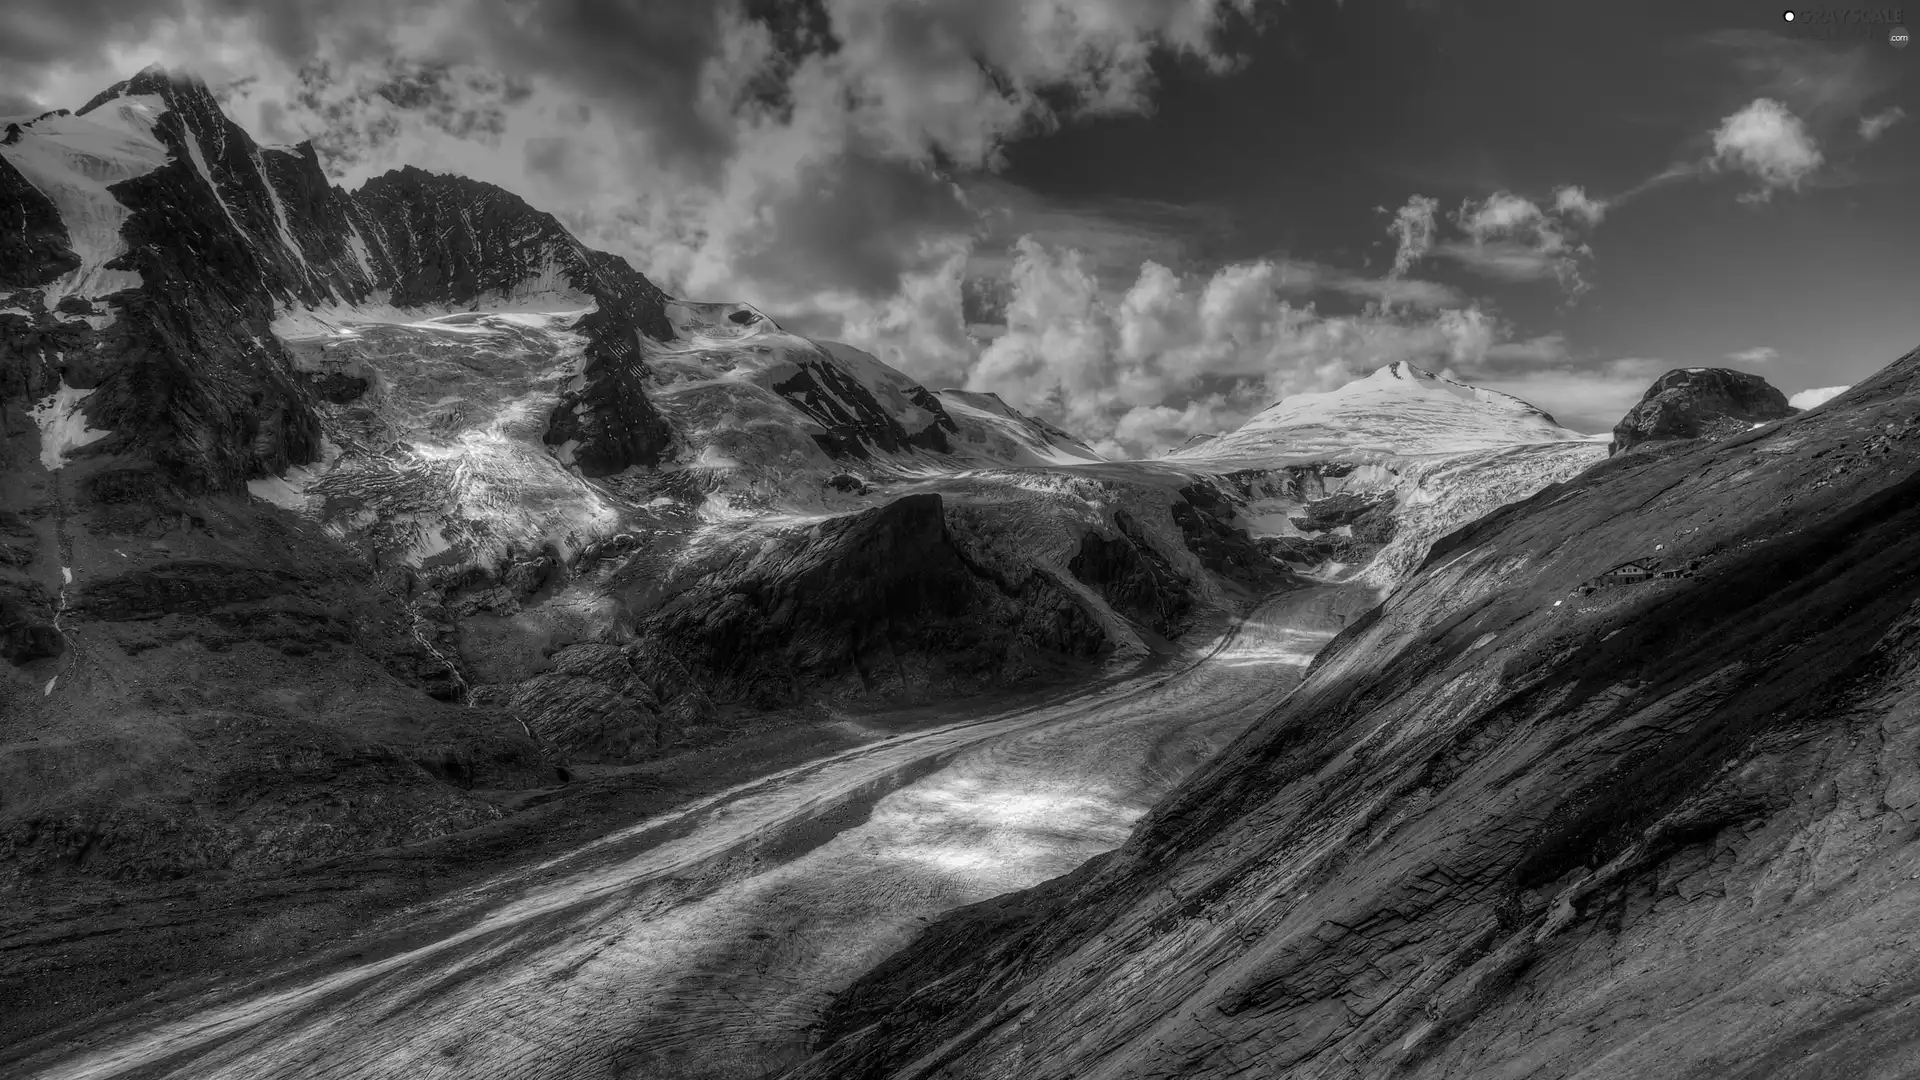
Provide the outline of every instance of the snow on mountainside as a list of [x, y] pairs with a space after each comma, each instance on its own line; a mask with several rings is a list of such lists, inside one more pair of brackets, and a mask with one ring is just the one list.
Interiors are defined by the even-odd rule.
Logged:
[[[106, 326], [129, 293], [101, 289], [142, 287], [141, 266], [176, 284], [161, 296], [199, 335], [170, 342], [166, 351], [197, 359], [162, 376], [193, 380], [192, 391], [155, 399], [132, 364], [66, 382], [51, 369], [37, 381], [38, 416], [53, 416], [53, 393], [70, 386], [61, 429], [89, 433], [47, 460], [144, 446], [215, 487], [245, 482], [255, 494], [318, 519], [391, 564], [484, 569], [539, 548], [566, 558], [616, 535], [714, 520], [749, 529], [851, 513], [932, 477], [951, 497], [1010, 508], [1028, 497], [982, 495], [987, 488], [1027, 489], [1011, 469], [1099, 469], [1085, 500], [1110, 518], [1121, 487], [1159, 506], [1185, 485], [1202, 481], [1245, 535], [1278, 539], [1290, 566], [1388, 579], [1458, 515], [1549, 481], [1588, 461], [1587, 441], [1526, 403], [1397, 363], [1337, 391], [1286, 399], [1229, 435], [1197, 439], [1155, 463], [1107, 463], [1082, 441], [985, 393], [927, 388], [855, 347], [796, 336], [752, 306], [670, 298], [620, 258], [586, 248], [550, 215], [489, 184], [407, 168], [376, 177], [352, 193], [327, 185], [310, 147], [264, 151], [219, 110], [204, 84], [152, 68], [102, 93], [81, 112], [35, 119], [5, 148], [49, 197], [41, 246], [53, 245], [37, 288], [11, 297], [60, 326]], [[144, 218], [101, 185], [131, 178], [150, 184]], [[122, 353], [124, 339], [77, 340], [61, 356]], [[50, 309], [76, 289], [89, 294], [71, 312]], [[188, 403], [194, 392], [221, 399], [213, 409]], [[181, 459], [182, 443], [217, 459]], [[1572, 450], [1511, 453], [1530, 444]]]
[[1587, 436], [1558, 425], [1549, 414], [1515, 397], [1441, 377], [1401, 361], [1332, 391], [1290, 396], [1254, 417], [1238, 430], [1216, 437], [1196, 437], [1160, 460], [1219, 473], [1237, 497], [1235, 522], [1294, 562], [1319, 566], [1319, 571], [1388, 588], [1419, 562], [1434, 539], [1478, 516], [1576, 474], [1605, 456], [1604, 436]]
[[70, 295], [91, 301], [142, 284], [139, 273], [110, 265], [127, 251], [120, 233], [131, 213], [109, 190], [109, 186], [149, 173], [167, 162], [168, 150], [153, 134], [154, 121], [166, 108], [156, 95], [126, 96], [84, 117], [60, 112], [36, 118], [24, 117], [0, 123], [8, 134], [0, 144], [0, 159], [56, 207], [78, 266], [45, 285], [45, 304], [52, 309]]
[[1082, 441], [1059, 428], [1009, 407], [997, 394], [947, 388], [936, 395], [960, 427], [962, 445], [956, 448], [959, 453], [1013, 465], [1056, 466], [1085, 464], [1105, 460]]
[[[105, 882], [186, 879], [231, 868], [249, 874], [431, 840], [511, 813], [485, 793], [568, 781], [579, 768], [640, 764], [773, 734], [802, 746], [834, 710], [882, 709], [1093, 676], [1151, 652], [1165, 654], [1310, 576], [1391, 585], [1445, 532], [1584, 466], [1601, 444], [1529, 440], [1549, 421], [1488, 396], [1336, 393], [1319, 413], [1317, 452], [1269, 438], [1239, 457], [1184, 454], [1152, 461], [1106, 461], [1078, 439], [983, 392], [930, 389], [854, 347], [796, 335], [750, 305], [677, 300], [620, 257], [587, 248], [552, 216], [499, 187], [403, 168], [347, 191], [329, 184], [311, 145], [266, 150], [221, 112], [204, 83], [149, 69], [79, 109], [15, 124], [0, 143], [0, 504], [0, 696], [12, 727], [0, 738], [2, 881], [45, 870], [83, 891]], [[196, 977], [224, 953], [196, 954], [166, 972]], [[84, 746], [82, 766], [47, 764]]]
[[1443, 378], [1403, 361], [1380, 368], [1367, 377], [1330, 392], [1292, 395], [1250, 419], [1239, 430], [1176, 450], [1170, 458], [1226, 464], [1266, 464], [1283, 457], [1305, 458], [1372, 453], [1405, 456], [1458, 453], [1520, 444], [1581, 441], [1590, 438], [1559, 425], [1549, 414], [1515, 397]]

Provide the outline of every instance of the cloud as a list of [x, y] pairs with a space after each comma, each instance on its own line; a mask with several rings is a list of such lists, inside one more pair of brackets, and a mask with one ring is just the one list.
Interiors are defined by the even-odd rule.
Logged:
[[1416, 308], [1431, 309], [1468, 306], [1469, 301], [1461, 291], [1449, 285], [1431, 281], [1393, 276], [1377, 279], [1334, 273], [1322, 278], [1321, 287], [1350, 296], [1367, 299], [1388, 307], [1408, 306]]
[[1405, 359], [1433, 367], [1477, 364], [1503, 331], [1498, 322], [1474, 306], [1403, 314], [1373, 304], [1356, 314], [1331, 315], [1297, 296], [1336, 274], [1307, 264], [1267, 260], [1233, 263], [1204, 274], [1181, 274], [1162, 264], [1146, 261], [1124, 289], [1107, 289], [1080, 252], [1048, 247], [1026, 237], [1016, 245], [1004, 332], [985, 345], [967, 377], [967, 388], [996, 391], [1010, 403], [1073, 430], [1105, 452], [1122, 456], [1150, 455], [1199, 432], [1228, 431], [1275, 400], [1295, 392], [1331, 389], [1375, 367]]
[[1802, 36], [1788, 36], [1757, 29], [1735, 29], [1707, 35], [1706, 45], [1730, 58], [1753, 95], [1777, 100], [1821, 130], [1838, 126], [1857, 116], [1865, 102], [1898, 85], [1904, 75], [1901, 54], [1877, 43], [1870, 48], [1864, 43], [1849, 45]]
[[1608, 206], [1607, 202], [1589, 197], [1581, 186], [1563, 186], [1555, 191], [1555, 207], [1557, 211], [1579, 220], [1588, 226], [1597, 225], [1602, 219]]
[[1596, 223], [1604, 213], [1604, 204], [1588, 198], [1580, 188], [1568, 187], [1557, 191], [1552, 211], [1545, 209], [1531, 199], [1503, 190], [1479, 200], [1467, 199], [1451, 217], [1466, 239], [1446, 241], [1436, 245], [1434, 250], [1481, 275], [1511, 282], [1556, 280], [1574, 297], [1588, 289], [1580, 271], [1581, 263], [1593, 255], [1589, 246], [1575, 238], [1576, 230]]
[[1513, 395], [1544, 409], [1562, 424], [1587, 433], [1609, 430], [1639, 401], [1654, 380], [1671, 367], [1664, 360], [1633, 357], [1575, 366], [1557, 366], [1508, 372], [1466, 373], [1470, 382]]
[[1849, 386], [1830, 387], [1807, 389], [1791, 395], [1788, 399], [1788, 404], [1794, 408], [1804, 410], [1812, 409], [1834, 398], [1848, 390]]
[[1763, 365], [1779, 359], [1780, 353], [1776, 349], [1766, 346], [1759, 346], [1726, 354], [1726, 359], [1739, 363], [1754, 365]]
[[1900, 106], [1894, 105], [1874, 114], [1862, 117], [1859, 123], [1859, 134], [1864, 141], [1871, 142], [1876, 140], [1896, 123], [1905, 117], [1906, 113]]
[[[1407, 203], [1392, 213], [1394, 217], [1388, 228], [1389, 235], [1394, 236], [1397, 246], [1394, 260], [1388, 278], [1400, 278], [1432, 249], [1435, 232], [1438, 200], [1417, 194], [1410, 197]], [[1377, 207], [1377, 212], [1387, 213], [1386, 207]]]
[[[25, 0], [0, 12], [0, 99], [70, 107], [153, 60], [200, 69], [243, 125], [276, 143], [314, 137], [332, 177], [349, 185], [404, 162], [498, 183], [557, 215], [589, 243], [626, 256], [670, 290], [698, 297], [748, 300], [819, 333], [858, 339], [914, 370], [958, 374], [973, 346], [953, 285], [957, 259], [990, 258], [997, 225], [958, 180], [995, 169], [1008, 143], [1075, 117], [1126, 115], [1150, 109], [1156, 56], [1177, 55], [1216, 72], [1236, 63], [1215, 35], [1224, 18], [1251, 12], [1257, 0], [817, 0], [788, 4], [694, 0], [275, 0], [244, 6], [232, 0]], [[1112, 260], [1137, 267], [1144, 251]]]
[[1489, 348], [1485, 358], [1487, 368], [1491, 370], [1528, 368], [1566, 363], [1572, 358], [1568, 344], [1563, 334], [1556, 332], [1520, 341], [1497, 344]]
[[1743, 198], [1753, 201], [1765, 201], [1779, 188], [1797, 189], [1801, 181], [1823, 164], [1824, 156], [1804, 123], [1777, 100], [1762, 97], [1724, 118], [1712, 136], [1714, 166], [1742, 170], [1760, 181], [1762, 186]]

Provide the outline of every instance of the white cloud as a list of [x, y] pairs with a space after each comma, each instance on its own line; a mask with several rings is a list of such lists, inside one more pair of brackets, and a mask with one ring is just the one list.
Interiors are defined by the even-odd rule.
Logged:
[[1814, 388], [1801, 391], [1788, 397], [1788, 404], [1797, 409], [1805, 410], [1814, 408], [1834, 398], [1848, 390], [1851, 386], [1837, 386], [1833, 387]]
[[1753, 365], [1761, 365], [1773, 362], [1781, 357], [1779, 351], [1769, 346], [1759, 346], [1726, 354], [1726, 359], [1741, 363]]
[[1268, 260], [1231, 264], [1204, 275], [1185, 275], [1148, 261], [1124, 290], [1107, 291], [1082, 255], [1023, 239], [1016, 247], [1005, 332], [986, 345], [968, 377], [968, 388], [998, 391], [1010, 403], [1067, 427], [1110, 454], [1149, 455], [1197, 433], [1229, 430], [1275, 400], [1300, 391], [1331, 389], [1370, 369], [1402, 359], [1432, 367], [1477, 365], [1501, 335], [1502, 326], [1475, 306], [1404, 315], [1374, 304], [1354, 315], [1332, 315], [1290, 297], [1312, 270]]
[[[1406, 204], [1396, 210], [1387, 232], [1396, 239], [1396, 254], [1388, 277], [1397, 278], [1404, 276], [1413, 264], [1425, 256], [1432, 249], [1435, 232], [1438, 200], [1417, 194], [1410, 197]], [[1378, 207], [1378, 212], [1387, 212], [1384, 207]]]
[[1581, 186], [1563, 186], [1555, 191], [1555, 207], [1557, 211], [1577, 218], [1589, 226], [1597, 225], [1603, 218], [1608, 205], [1605, 201], [1589, 197]]
[[1862, 139], [1869, 142], [1876, 140], [1896, 123], [1905, 117], [1906, 113], [1900, 106], [1894, 105], [1886, 108], [1878, 113], [1862, 117], [1859, 123], [1859, 133]]
[[1713, 162], [1717, 167], [1739, 169], [1758, 179], [1762, 186], [1744, 198], [1750, 201], [1766, 201], [1777, 188], [1797, 189], [1801, 181], [1824, 164], [1824, 157], [1805, 124], [1781, 103], [1769, 98], [1760, 98], [1725, 118], [1713, 134]]
[[1484, 276], [1512, 282], [1556, 280], [1574, 297], [1589, 288], [1580, 273], [1581, 263], [1592, 256], [1591, 248], [1575, 237], [1577, 229], [1597, 223], [1604, 211], [1604, 204], [1588, 198], [1578, 187], [1565, 187], [1557, 192], [1552, 212], [1532, 200], [1512, 192], [1500, 191], [1480, 200], [1466, 199], [1451, 218], [1467, 239], [1445, 241], [1435, 246], [1437, 252]]

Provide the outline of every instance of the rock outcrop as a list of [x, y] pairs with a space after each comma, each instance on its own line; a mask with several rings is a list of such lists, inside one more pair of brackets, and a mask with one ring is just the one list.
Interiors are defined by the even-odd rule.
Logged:
[[1067, 567], [1080, 580], [1096, 589], [1117, 612], [1137, 621], [1165, 638], [1179, 637], [1194, 606], [1193, 585], [1152, 544], [1125, 510], [1116, 510], [1113, 522], [1115, 535], [1108, 537], [1097, 532], [1087, 534]]
[[[1326, 647], [1295, 694], [1156, 807], [1122, 848], [1042, 887], [963, 909], [936, 925], [840, 997], [798, 1078], [965, 1077], [1677, 1077], [1895, 1075], [1916, 1051], [1906, 942], [1920, 932], [1920, 693], [1920, 353], [1910, 354], [1822, 410], [1730, 438], [1613, 459], [1447, 535], [1385, 603]], [[1625, 555], [1656, 549], [1700, 563], [1699, 574], [1581, 597], [1577, 585]]]
[[773, 533], [746, 550], [720, 549], [664, 580], [640, 580], [614, 586], [639, 615], [632, 631], [649, 653], [672, 659], [718, 702], [773, 708], [801, 705], [813, 695], [864, 695], [881, 688], [907, 697], [985, 687], [1032, 673], [1042, 657], [1091, 658], [1108, 644], [1099, 625], [1064, 587], [1041, 569], [1014, 580], [973, 561], [952, 536], [939, 494], [912, 495], [804, 529]]
[[1609, 454], [1617, 454], [1645, 444], [1700, 438], [1725, 438], [1749, 430], [1755, 425], [1787, 417], [1798, 411], [1789, 405], [1785, 395], [1758, 376], [1730, 369], [1696, 368], [1676, 369], [1660, 377], [1614, 429]]

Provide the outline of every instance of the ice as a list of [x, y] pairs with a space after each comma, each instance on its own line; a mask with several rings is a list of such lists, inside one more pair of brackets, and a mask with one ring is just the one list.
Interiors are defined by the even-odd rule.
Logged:
[[92, 299], [142, 285], [139, 273], [105, 267], [126, 251], [120, 232], [131, 214], [107, 188], [147, 173], [167, 163], [168, 151], [152, 133], [152, 123], [167, 108], [158, 96], [142, 95], [117, 99], [85, 116], [50, 116], [22, 125], [22, 138], [12, 145], [0, 146], [0, 154], [56, 206], [81, 266], [46, 287], [45, 302], [49, 310], [70, 294]]
[[936, 395], [962, 435], [953, 441], [963, 454], [970, 450], [989, 459], [1016, 465], [1070, 465], [1085, 464], [1104, 460], [1088, 447], [1015, 411], [993, 394], [944, 389]]
[[1544, 412], [1515, 397], [1440, 377], [1402, 361], [1333, 391], [1292, 395], [1252, 418], [1237, 431], [1178, 450], [1168, 458], [1243, 467], [1322, 457], [1332, 453], [1366, 453], [1406, 456], [1462, 453], [1504, 446], [1581, 441], [1590, 437], [1555, 424]]
[[92, 389], [76, 389], [69, 386], [63, 380], [55, 393], [41, 400], [30, 412], [41, 433], [41, 464], [51, 472], [67, 465], [66, 456], [70, 451], [103, 439], [112, 432], [89, 428], [81, 403], [93, 393]]

